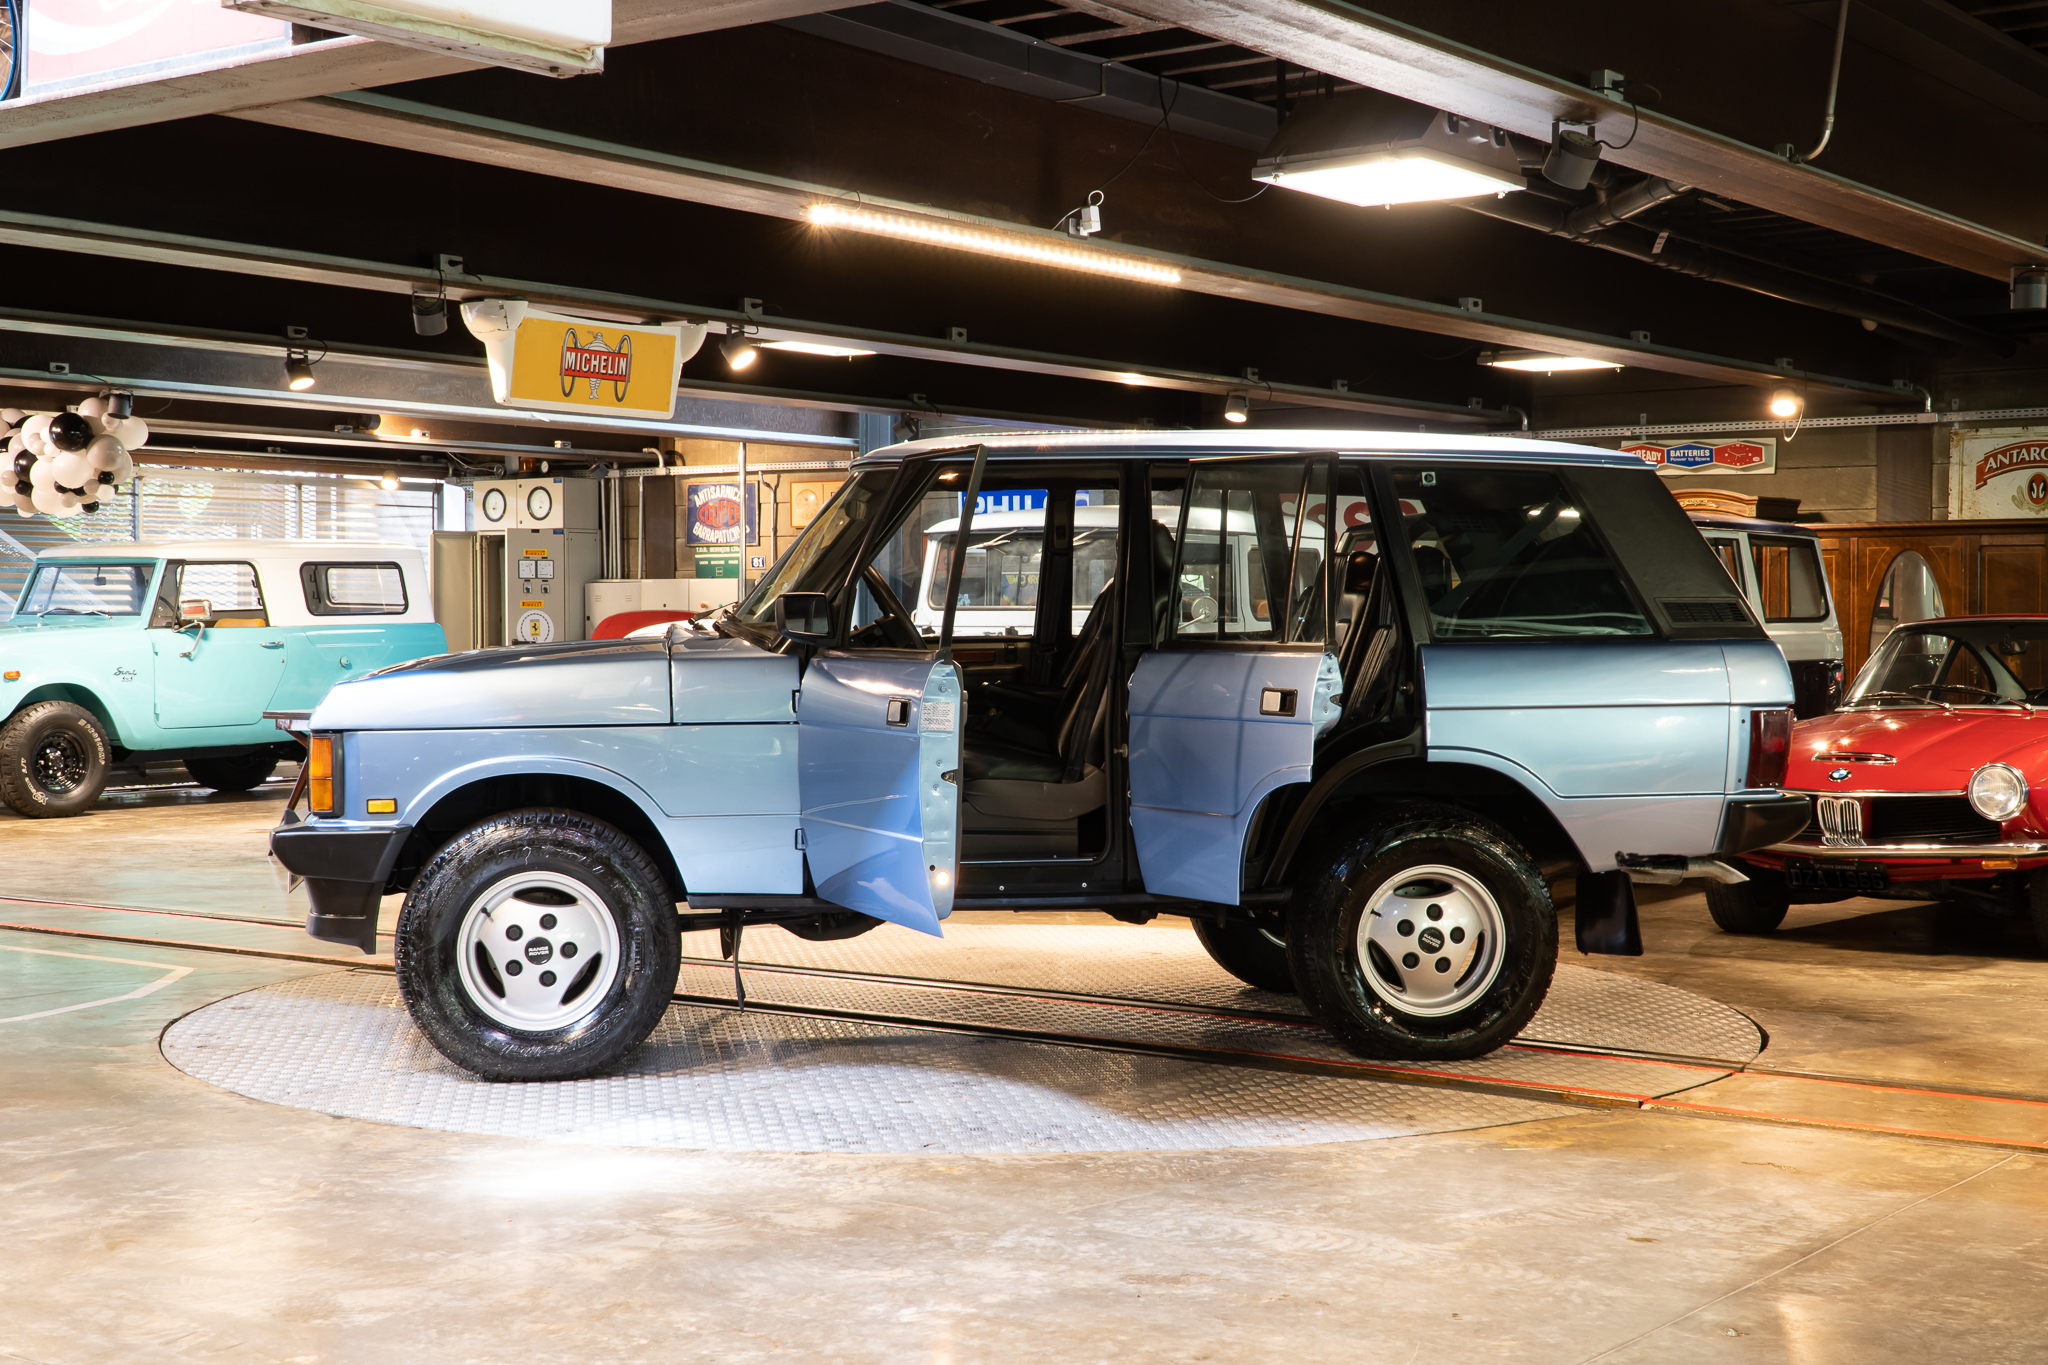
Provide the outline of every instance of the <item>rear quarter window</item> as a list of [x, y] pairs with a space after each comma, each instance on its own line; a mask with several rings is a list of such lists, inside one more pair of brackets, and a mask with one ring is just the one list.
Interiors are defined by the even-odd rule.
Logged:
[[1560, 471], [1609, 548], [1619, 569], [1630, 580], [1667, 639], [1760, 640], [1768, 638], [1728, 571], [1653, 469], [1571, 466]]
[[306, 607], [314, 616], [403, 615], [409, 608], [403, 573], [396, 563], [360, 562], [304, 563], [300, 572]]

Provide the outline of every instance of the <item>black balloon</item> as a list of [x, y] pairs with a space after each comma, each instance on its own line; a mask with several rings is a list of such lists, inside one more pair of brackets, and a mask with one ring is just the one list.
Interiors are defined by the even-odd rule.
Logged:
[[15, 492], [25, 496], [32, 494], [34, 486], [28, 478], [18, 478], [15, 484]]
[[51, 418], [47, 435], [49, 443], [62, 451], [75, 453], [84, 450], [94, 438], [95, 432], [90, 422], [79, 414], [68, 412], [60, 412]]
[[97, 476], [99, 485], [111, 485], [115, 483], [115, 474], [111, 471], [100, 471]]
[[95, 500], [90, 502], [85, 502], [81, 504], [81, 511], [85, 513], [95, 513], [99, 508], [100, 504]]

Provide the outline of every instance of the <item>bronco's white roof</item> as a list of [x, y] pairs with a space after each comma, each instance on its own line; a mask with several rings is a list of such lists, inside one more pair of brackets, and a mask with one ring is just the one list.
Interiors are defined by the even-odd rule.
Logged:
[[1368, 430], [1231, 429], [1221, 430], [1053, 432], [952, 435], [890, 445], [861, 456], [854, 463], [892, 462], [924, 453], [985, 446], [992, 455], [1114, 456], [1170, 453], [1176, 456], [1278, 454], [1309, 452], [1425, 454], [1482, 459], [1516, 458], [1564, 463], [1648, 467], [1638, 456], [1611, 449], [1512, 435], [1460, 435]]
[[83, 543], [43, 549], [38, 558], [83, 558], [94, 559], [139, 558], [274, 560], [371, 559], [419, 561], [420, 553], [414, 546], [393, 542], [253, 538], [203, 540]]

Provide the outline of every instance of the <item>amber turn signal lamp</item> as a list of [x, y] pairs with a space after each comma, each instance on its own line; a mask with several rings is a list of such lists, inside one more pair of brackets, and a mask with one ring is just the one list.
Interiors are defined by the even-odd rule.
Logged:
[[371, 799], [366, 801], [366, 813], [371, 815], [386, 814], [394, 814], [396, 810], [396, 800], [389, 798]]
[[329, 735], [314, 735], [309, 739], [307, 763], [309, 809], [313, 814], [331, 815], [336, 812], [334, 738]]
[[4, 674], [4, 681], [17, 681], [21, 676], [20, 670], [7, 670]]
[[1746, 783], [1749, 788], [1775, 788], [1784, 786], [1787, 775], [1791, 744], [1793, 711], [1786, 709], [1755, 710], [1750, 713], [1750, 747]]

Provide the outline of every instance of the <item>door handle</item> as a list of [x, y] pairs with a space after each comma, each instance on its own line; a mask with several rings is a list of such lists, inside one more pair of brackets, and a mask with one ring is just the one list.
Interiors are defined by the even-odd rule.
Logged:
[[285, 642], [281, 640], [261, 642], [261, 647], [268, 649], [279, 649], [284, 647]]
[[1280, 716], [1291, 717], [1296, 714], [1298, 689], [1288, 689], [1266, 688], [1262, 690], [1260, 702], [1260, 714], [1266, 716]]
[[885, 724], [895, 727], [907, 727], [911, 709], [911, 703], [907, 698], [888, 698], [885, 709]]

